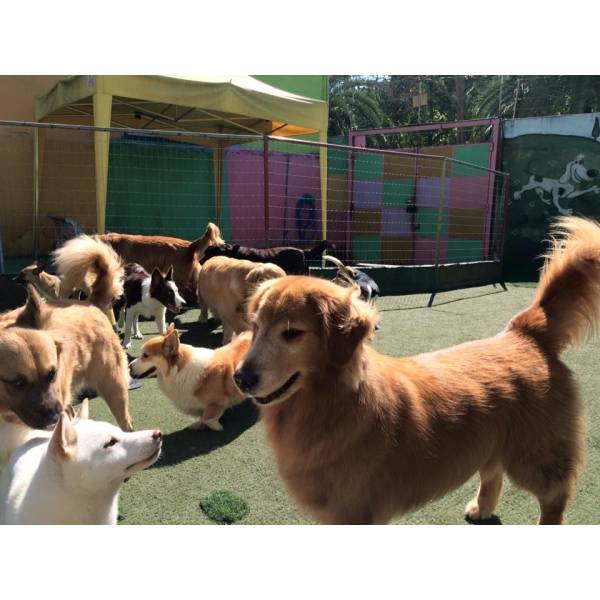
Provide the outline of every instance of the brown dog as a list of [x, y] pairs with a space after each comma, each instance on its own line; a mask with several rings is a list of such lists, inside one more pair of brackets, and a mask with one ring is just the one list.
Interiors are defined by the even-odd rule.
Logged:
[[248, 329], [248, 324], [246, 316], [246, 302], [258, 284], [269, 279], [285, 276], [285, 271], [278, 266], [270, 263], [260, 263], [220, 256], [216, 256], [207, 261], [203, 266], [198, 279], [198, 303], [201, 309], [200, 321], [205, 321], [208, 316], [208, 309], [223, 322], [223, 343], [228, 343], [234, 334]]
[[[73, 392], [85, 386], [91, 386], [105, 399], [120, 427], [127, 432], [134, 428], [128, 409], [128, 389], [129, 377], [126, 358], [119, 340], [106, 317], [98, 308], [87, 303], [63, 300], [46, 303], [30, 285], [29, 298], [25, 306], [4, 314], [0, 320], [0, 361], [3, 365], [0, 386], [0, 407], [12, 410], [31, 426], [47, 426], [55, 423], [56, 411], [70, 405]], [[49, 385], [49, 372], [54, 372], [58, 388]], [[15, 394], [15, 381], [21, 381], [23, 392]], [[32, 417], [27, 416], [33, 411], [37, 414]], [[21, 356], [18, 360], [13, 358], [15, 354]]]
[[33, 285], [38, 292], [46, 299], [55, 299], [59, 298], [61, 283], [60, 278], [45, 271], [43, 266], [38, 264], [36, 260], [35, 262], [22, 269], [19, 275], [20, 282], [25, 285]]
[[203, 256], [204, 252], [209, 245], [225, 243], [221, 238], [219, 229], [214, 223], [209, 223], [203, 236], [192, 242], [176, 238], [161, 236], [132, 235], [115, 233], [99, 235], [95, 237], [110, 245], [121, 257], [125, 263], [137, 263], [143, 266], [150, 273], [156, 268], [165, 273], [172, 265], [174, 270], [174, 279], [177, 286], [188, 306], [195, 306], [197, 299], [197, 282], [200, 269], [199, 259]]
[[559, 221], [566, 233], [555, 242], [532, 305], [512, 319], [504, 331], [491, 338], [409, 358], [394, 358], [377, 353], [368, 343], [376, 320], [376, 309], [357, 298], [358, 290], [347, 290], [323, 280], [292, 276], [263, 284], [250, 302], [254, 331], [252, 346], [234, 377], [240, 389], [256, 398], [282, 477], [293, 497], [317, 519], [325, 523], [384, 523], [458, 487], [478, 471], [482, 480], [477, 497], [466, 507], [468, 517], [478, 520], [491, 516], [500, 497], [504, 472], [520, 487], [532, 493], [540, 503], [540, 524], [561, 524], [567, 501], [573, 496], [584, 453], [583, 409], [572, 373], [559, 358], [561, 352], [581, 339], [590, 325], [597, 324], [600, 311], [600, 226], [576, 217]]
[[236, 366], [240, 362], [250, 346], [250, 334], [246, 333], [239, 336], [231, 343], [216, 350], [195, 347], [180, 343], [177, 331], [171, 323], [166, 334], [152, 339], [144, 344], [141, 356], [130, 364], [131, 373], [136, 377], [144, 377], [157, 371], [160, 388], [179, 410], [187, 414], [201, 418], [189, 426], [193, 429], [209, 428], [216, 431], [223, 430], [219, 420], [226, 409], [240, 403], [246, 398], [234, 384], [233, 375]]

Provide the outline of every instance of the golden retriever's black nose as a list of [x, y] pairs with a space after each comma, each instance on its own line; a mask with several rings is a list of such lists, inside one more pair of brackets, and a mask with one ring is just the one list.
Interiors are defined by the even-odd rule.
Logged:
[[258, 384], [259, 378], [251, 366], [247, 364], [245, 364], [238, 368], [234, 374], [234, 380], [238, 388], [244, 393], [248, 393]]

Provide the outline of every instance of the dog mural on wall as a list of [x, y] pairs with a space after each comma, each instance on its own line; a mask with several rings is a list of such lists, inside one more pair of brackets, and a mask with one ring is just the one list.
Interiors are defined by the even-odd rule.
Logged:
[[540, 200], [547, 204], [553, 203], [559, 214], [567, 216], [572, 214], [573, 210], [562, 206], [561, 201], [573, 199], [585, 194], [591, 193], [600, 194], [600, 185], [594, 185], [581, 189], [577, 189], [578, 186], [594, 181], [600, 174], [597, 169], [588, 169], [585, 165], [585, 155], [581, 153], [568, 163], [562, 176], [558, 179], [548, 178], [535, 174], [531, 175], [527, 184], [523, 185], [521, 189], [514, 192], [513, 199], [520, 200], [524, 192], [531, 190], [535, 191]]

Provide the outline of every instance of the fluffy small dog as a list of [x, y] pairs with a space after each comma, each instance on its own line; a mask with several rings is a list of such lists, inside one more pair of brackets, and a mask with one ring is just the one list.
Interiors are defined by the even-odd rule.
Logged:
[[198, 348], [180, 343], [178, 332], [171, 323], [166, 335], [150, 340], [144, 344], [141, 356], [130, 364], [130, 369], [133, 376], [142, 378], [156, 372], [160, 388], [181, 412], [200, 418], [189, 426], [192, 430], [206, 427], [220, 432], [223, 428], [219, 421], [225, 410], [242, 402], [247, 397], [234, 385], [233, 374], [236, 366], [241, 360], [250, 346], [250, 333], [243, 333], [231, 343], [216, 350], [205, 348]]
[[218, 227], [212, 223], [208, 223], [206, 230], [203, 236], [192, 242], [176, 238], [161, 236], [152, 236], [111, 233], [96, 236], [96, 238], [111, 246], [123, 260], [124, 263], [138, 263], [150, 273], [156, 268], [165, 273], [169, 267], [173, 265], [175, 276], [175, 283], [188, 306], [195, 306], [197, 299], [197, 281], [200, 268], [199, 260], [210, 245], [224, 243]]
[[157, 430], [126, 433], [107, 423], [88, 420], [88, 401], [84, 401], [78, 416], [72, 423], [67, 413], [63, 412], [53, 433], [33, 432], [29, 440], [13, 452], [3, 473], [0, 485], [0, 524], [100, 524], [115, 525], [117, 521], [119, 491], [124, 481], [152, 464], [159, 458], [162, 442], [161, 432]]
[[345, 289], [319, 278], [289, 277], [263, 283], [249, 303], [254, 332], [252, 345], [234, 377], [240, 390], [256, 399], [281, 475], [293, 497], [318, 520], [325, 523], [383, 523], [452, 491], [478, 472], [482, 481], [477, 495], [465, 508], [469, 519], [480, 520], [492, 516], [500, 497], [505, 472], [515, 484], [534, 495], [540, 506], [539, 524], [561, 524], [567, 503], [574, 495], [585, 448], [583, 409], [573, 374], [559, 357], [563, 351], [579, 342], [587, 330], [600, 321], [600, 228], [597, 223], [577, 218], [562, 218], [532, 305], [511, 320], [504, 330], [493, 337], [405, 359], [381, 355], [368, 344], [377, 318], [375, 307], [359, 299], [357, 289]]
[[55, 424], [62, 409], [71, 404], [73, 394], [84, 387], [93, 387], [106, 401], [121, 428], [131, 432], [133, 425], [128, 408], [128, 389], [129, 377], [126, 358], [118, 337], [104, 314], [96, 307], [84, 302], [63, 300], [46, 303], [30, 285], [29, 297], [25, 306], [0, 315], [0, 410], [13, 411], [30, 427], [43, 429]]
[[120, 310], [119, 327], [125, 327], [123, 343], [124, 348], [129, 348], [131, 343], [132, 331], [134, 339], [142, 339], [143, 337], [139, 329], [138, 320], [140, 316], [148, 318], [154, 317], [160, 334], [164, 334], [166, 330], [166, 309], [177, 314], [186, 303], [184, 299], [179, 295], [178, 289], [173, 279], [173, 267], [171, 266], [165, 276], [156, 267], [150, 275], [140, 264], [130, 263], [125, 266], [124, 293], [120, 299], [115, 302], [114, 308]]
[[285, 276], [285, 271], [276, 265], [269, 263], [258, 263], [245, 260], [239, 260], [222, 256], [217, 256], [206, 262], [203, 266], [198, 279], [198, 303], [201, 309], [200, 321], [207, 321], [209, 309], [223, 323], [223, 343], [228, 343], [234, 334], [249, 328], [246, 316], [246, 303], [249, 297], [259, 283], [269, 279]]
[[53, 261], [60, 279], [60, 285], [59, 298], [69, 298], [76, 290], [82, 290], [86, 295], [86, 300], [106, 313], [111, 310], [113, 302], [123, 294], [124, 265], [116, 252], [108, 245], [87, 235], [82, 235], [71, 239], [52, 253]]

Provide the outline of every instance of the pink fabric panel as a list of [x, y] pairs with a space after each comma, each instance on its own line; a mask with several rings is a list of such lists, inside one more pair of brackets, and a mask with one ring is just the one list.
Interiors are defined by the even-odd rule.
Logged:
[[[435, 259], [436, 237], [415, 237], [415, 264], [420, 265], [435, 264]], [[444, 263], [447, 259], [448, 245], [448, 239], [445, 237], [440, 239], [440, 251], [439, 260], [440, 264]]]

